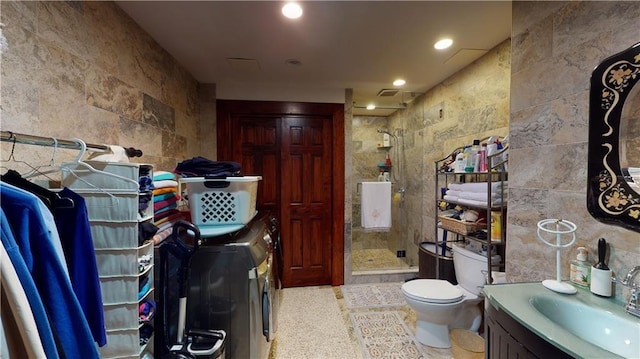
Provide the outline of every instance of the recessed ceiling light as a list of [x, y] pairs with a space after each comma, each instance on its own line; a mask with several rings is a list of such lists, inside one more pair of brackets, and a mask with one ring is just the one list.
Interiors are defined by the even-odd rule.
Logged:
[[377, 107], [375, 105], [371, 104], [370, 104], [366, 106], [366, 109], [369, 110], [373, 110]]
[[288, 3], [282, 7], [282, 12], [285, 17], [292, 19], [296, 19], [302, 16], [303, 11], [300, 5], [296, 3], [292, 2], [290, 2]]
[[398, 79], [393, 82], [394, 87], [395, 86], [401, 86], [405, 85], [406, 81], [402, 79]]
[[451, 46], [454, 40], [446, 38], [448, 39], [444, 39], [440, 40], [434, 44], [434, 48], [441, 50], [445, 49]]

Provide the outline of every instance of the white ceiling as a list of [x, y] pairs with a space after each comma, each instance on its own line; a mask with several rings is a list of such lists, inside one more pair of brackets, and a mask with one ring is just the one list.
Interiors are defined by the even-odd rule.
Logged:
[[[232, 99], [344, 103], [344, 89], [351, 87], [356, 107], [354, 114], [387, 115], [395, 110], [372, 111], [356, 108], [371, 103], [384, 107], [396, 108], [433, 87], [509, 37], [511, 30], [511, 1], [302, 1], [303, 16], [296, 20], [285, 19], [279, 11], [284, 1], [116, 1], [118, 5], [144, 29], [201, 83], [216, 83], [217, 99]], [[375, 95], [382, 89], [393, 89], [392, 80], [403, 77], [407, 82], [394, 97], [379, 97]], [[454, 39], [454, 46], [444, 51], [437, 51], [432, 47], [435, 42], [445, 36]], [[286, 64], [289, 59], [301, 61], [299, 66]]]

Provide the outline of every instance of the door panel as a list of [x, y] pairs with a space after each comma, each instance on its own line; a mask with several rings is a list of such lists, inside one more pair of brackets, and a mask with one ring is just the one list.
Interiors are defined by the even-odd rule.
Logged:
[[[331, 149], [332, 137], [330, 119], [319, 117], [298, 117], [288, 116], [283, 118], [282, 129], [283, 134], [281, 152], [283, 174], [282, 179], [282, 207], [287, 213], [283, 215], [283, 238], [291, 238], [289, 249], [283, 240], [285, 259], [285, 281], [289, 286], [331, 284], [332, 247], [331, 218], [332, 202], [331, 181], [332, 153]], [[287, 266], [287, 252], [292, 254], [290, 265]], [[300, 234], [301, 239], [293, 238]]]
[[259, 175], [263, 177], [259, 184], [257, 199], [257, 209], [267, 210], [277, 214], [280, 210], [279, 174], [278, 169], [280, 164], [279, 157], [278, 124], [278, 117], [264, 117], [239, 115], [232, 118], [232, 127], [233, 158], [241, 164], [243, 175]]

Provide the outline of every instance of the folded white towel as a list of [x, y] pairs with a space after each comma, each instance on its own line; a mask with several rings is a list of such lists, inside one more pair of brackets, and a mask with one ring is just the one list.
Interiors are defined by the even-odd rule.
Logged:
[[[489, 203], [485, 200], [486, 201], [471, 200], [473, 199], [458, 198], [457, 203], [474, 207], [487, 207]], [[499, 199], [499, 198], [492, 201], [492, 206], [497, 206], [502, 204], [502, 199]]]
[[391, 226], [391, 182], [363, 182], [361, 189], [361, 219], [362, 225], [365, 230], [376, 231], [388, 231]]
[[[447, 186], [450, 190], [467, 192], [477, 192], [484, 193], [488, 192], [488, 187], [487, 183], [483, 182], [475, 182], [473, 183], [451, 183]], [[491, 184], [492, 188], [492, 193], [508, 187], [508, 182], [495, 182]]]
[[459, 197], [459, 195], [463, 192], [459, 191], [458, 191], [450, 189], [446, 191], [445, 195], [450, 196], [452, 196]]
[[[477, 192], [460, 192], [458, 196], [460, 198], [475, 200], [482, 201], [486, 202], [488, 199], [488, 193], [484, 192], [483, 193]], [[502, 197], [502, 193], [500, 192], [492, 192], [491, 198], [495, 201], [495, 200], [503, 198]], [[506, 192], [504, 192], [504, 198], [508, 197]]]
[[442, 198], [447, 201], [451, 201], [454, 202], [459, 200], [459, 198], [458, 196], [446, 195]]

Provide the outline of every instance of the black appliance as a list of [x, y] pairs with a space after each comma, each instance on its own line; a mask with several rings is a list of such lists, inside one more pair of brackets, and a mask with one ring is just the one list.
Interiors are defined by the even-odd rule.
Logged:
[[[154, 352], [161, 358], [184, 359], [225, 359], [225, 343], [226, 333], [220, 329], [196, 330], [190, 329], [184, 319], [186, 314], [187, 294], [189, 286], [189, 276], [190, 258], [198, 249], [201, 241], [199, 229], [187, 221], [179, 221], [174, 224], [172, 236], [165, 241], [159, 248], [159, 280], [162, 285], [158, 286], [160, 295], [157, 307], [160, 315], [162, 332]], [[180, 238], [181, 230], [189, 231], [193, 234], [189, 240], [193, 245], [188, 245]], [[170, 293], [178, 297], [177, 318], [175, 307], [167, 304], [176, 302], [169, 300]]]
[[227, 333], [225, 353], [228, 358], [236, 359], [255, 358], [260, 359], [268, 357], [270, 346], [277, 328], [277, 316], [281, 286], [280, 277], [275, 273], [281, 270], [280, 238], [276, 219], [268, 212], [259, 212], [245, 227], [238, 231], [215, 237], [203, 238], [200, 247], [192, 255], [190, 261], [188, 300], [186, 318], [189, 328], [202, 330], [215, 329], [222, 329]]

